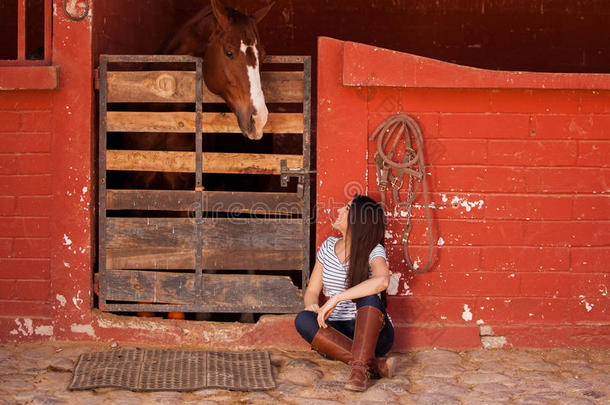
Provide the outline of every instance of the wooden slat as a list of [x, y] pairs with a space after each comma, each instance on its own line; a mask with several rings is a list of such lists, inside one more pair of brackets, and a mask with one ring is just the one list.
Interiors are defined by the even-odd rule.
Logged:
[[[202, 249], [203, 269], [208, 270], [302, 270], [302, 250], [290, 250], [268, 249], [263, 250], [243, 249]], [[195, 269], [195, 249], [153, 248], [143, 249], [125, 248], [123, 249], [107, 249], [107, 269], [143, 269], [166, 270]]]
[[106, 288], [105, 300], [160, 303], [183, 304], [194, 303], [197, 301], [195, 283], [195, 273], [168, 273], [149, 271], [108, 270], [105, 272]]
[[[195, 171], [195, 152], [190, 152], [114, 150], [107, 150], [106, 159], [106, 170], [180, 172], [191, 173]], [[286, 158], [288, 168], [302, 168], [302, 155], [258, 154], [228, 153], [219, 153], [205, 152], [203, 156], [203, 173], [212, 173], [253, 174], [280, 174], [280, 161]]]
[[[286, 218], [280, 219], [248, 219], [226, 218], [203, 218], [198, 220], [205, 231], [202, 235], [203, 248], [226, 249], [267, 249], [294, 250], [301, 249], [303, 245], [302, 234], [302, 220]], [[187, 218], [107, 218], [106, 227], [106, 233], [107, 249], [138, 249], [163, 248], [175, 248], [186, 249], [193, 245], [196, 232], [195, 219]]]
[[160, 303], [201, 305], [202, 310], [224, 312], [296, 312], [302, 308], [302, 292], [294, 286], [288, 277], [259, 275], [240, 275], [202, 274], [202, 281], [203, 297], [196, 297], [195, 275], [191, 273], [165, 273], [149, 271], [109, 270], [105, 274], [107, 296], [105, 300], [112, 301], [143, 302]]
[[[213, 191], [203, 191], [203, 211], [226, 212], [253, 213], [276, 215], [301, 215], [304, 201], [294, 193], [248, 192]], [[196, 209], [196, 196], [194, 191], [174, 190], [107, 190], [106, 208], [110, 210], [151, 210], [174, 211], [192, 211]]]
[[203, 249], [202, 253], [203, 261], [203, 268], [211, 270], [282, 270], [302, 270], [302, 250], [289, 250], [267, 249], [262, 250], [230, 249]]
[[[196, 112], [139, 112], [107, 111], [107, 132], [164, 132], [188, 133], [195, 132]], [[264, 131], [266, 133], [284, 133], [301, 134], [303, 130], [303, 113], [270, 113]], [[202, 133], [242, 133], [234, 113], [202, 113]]]
[[[188, 102], [195, 102], [195, 72], [187, 71], [140, 71], [128, 72], [116, 71], [107, 73], [107, 98], [109, 103], [120, 102]], [[301, 103], [303, 99], [303, 72], [262, 72], [262, 86], [266, 103]], [[204, 82], [203, 89], [203, 101], [207, 103], [224, 103], [223, 99], [210, 92], [206, 87]]]
[[164, 248], [144, 249], [125, 248], [123, 249], [106, 249], [106, 257], [107, 269], [154, 269], [158, 270], [179, 269], [195, 269], [195, 249]]

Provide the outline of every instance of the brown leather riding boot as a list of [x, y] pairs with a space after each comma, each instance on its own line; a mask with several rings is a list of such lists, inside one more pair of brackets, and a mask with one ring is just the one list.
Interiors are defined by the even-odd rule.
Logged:
[[346, 336], [329, 325], [327, 328], [320, 328], [316, 334], [311, 344], [313, 349], [334, 359], [348, 364], [351, 358], [352, 339]]
[[376, 345], [379, 335], [384, 323], [384, 316], [382, 312], [371, 306], [365, 306], [357, 310], [352, 351], [352, 361], [350, 361], [351, 369], [350, 376], [345, 386], [346, 389], [357, 391], [365, 391], [367, 388]]
[[[330, 326], [326, 328], [320, 328], [313, 340], [311, 344], [313, 349], [334, 359], [348, 364], [352, 359], [351, 351], [353, 343], [351, 339]], [[396, 358], [386, 357], [374, 358], [371, 365], [373, 373], [381, 377], [385, 377], [389, 378], [393, 377], [394, 371], [396, 364]]]

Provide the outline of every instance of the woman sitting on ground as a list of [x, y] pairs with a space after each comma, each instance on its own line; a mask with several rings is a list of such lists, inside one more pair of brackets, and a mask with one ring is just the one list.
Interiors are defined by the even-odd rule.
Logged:
[[[295, 327], [302, 337], [316, 350], [326, 356], [350, 364], [351, 372], [345, 388], [362, 392], [367, 388], [369, 376], [375, 374], [384, 377], [391, 377], [393, 372], [393, 359], [383, 357], [391, 348], [394, 338], [394, 328], [385, 309], [385, 291], [388, 286], [390, 276], [383, 241], [385, 230], [385, 218], [383, 208], [369, 197], [356, 195], [349, 204], [338, 210], [338, 216], [332, 226], [343, 234], [342, 238], [330, 237], [324, 241], [317, 253], [316, 261], [304, 298], [305, 310], [300, 312], [295, 319]], [[330, 299], [319, 308], [318, 301], [321, 290]]]

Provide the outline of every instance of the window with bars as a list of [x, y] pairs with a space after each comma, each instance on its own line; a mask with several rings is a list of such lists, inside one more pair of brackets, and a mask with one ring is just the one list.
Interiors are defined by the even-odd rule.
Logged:
[[51, 61], [52, 5], [52, 0], [1, 0], [0, 5], [0, 39], [0, 66], [17, 66], [50, 65]]

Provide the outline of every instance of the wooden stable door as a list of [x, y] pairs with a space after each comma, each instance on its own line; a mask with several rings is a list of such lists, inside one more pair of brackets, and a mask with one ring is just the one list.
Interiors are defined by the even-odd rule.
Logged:
[[[302, 286], [306, 285], [309, 275], [310, 159], [311, 63], [309, 57], [268, 57], [264, 64], [272, 70], [262, 73], [263, 90], [270, 112], [263, 141], [247, 141], [242, 138], [236, 119], [219, 98], [206, 90], [201, 73], [201, 59], [184, 56], [117, 56], [101, 55], [99, 71], [100, 98], [99, 163], [99, 268], [96, 279], [100, 308], [106, 311], [147, 311], [293, 313], [302, 308]], [[182, 140], [181, 147], [168, 146], [170, 138]], [[287, 153], [281, 153], [282, 145], [289, 145]], [[165, 63], [173, 69], [159, 69]], [[150, 174], [157, 182], [149, 183]]]

